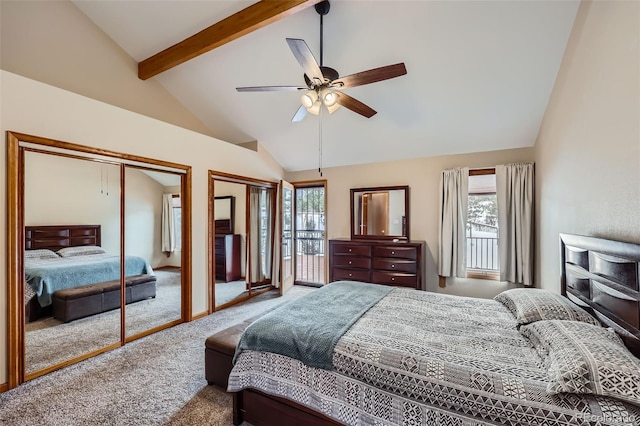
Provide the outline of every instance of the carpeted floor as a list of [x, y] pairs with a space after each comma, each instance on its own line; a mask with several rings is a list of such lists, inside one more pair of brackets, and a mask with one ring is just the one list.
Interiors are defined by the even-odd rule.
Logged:
[[[25, 342], [26, 348], [26, 372], [32, 372], [120, 341], [120, 309], [110, 311], [65, 323], [50, 317], [26, 324]], [[159, 270], [154, 272], [157, 278], [156, 297], [126, 305], [125, 315], [126, 335], [130, 336], [177, 319], [181, 318], [181, 302], [180, 271]]]
[[246, 281], [242, 280], [242, 281], [221, 282], [216, 282], [215, 287], [215, 302], [216, 306], [220, 306], [229, 302], [235, 299], [246, 296], [247, 292], [246, 287]]
[[115, 350], [33, 380], [0, 395], [0, 425], [14, 425], [232, 425], [232, 398], [222, 390], [208, 385], [204, 377], [204, 342], [208, 336], [280, 304], [313, 291], [310, 287], [294, 286], [284, 297], [277, 297], [277, 291], [272, 291], [190, 323], [182, 324], [135, 341]]

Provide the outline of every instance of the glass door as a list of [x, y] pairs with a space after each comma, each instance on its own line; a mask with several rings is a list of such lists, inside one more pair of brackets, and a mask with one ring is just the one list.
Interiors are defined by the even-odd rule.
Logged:
[[280, 220], [282, 236], [281, 243], [281, 279], [280, 294], [283, 294], [292, 287], [294, 283], [293, 240], [293, 195], [294, 189], [293, 185], [281, 179], [280, 206], [281, 217]]

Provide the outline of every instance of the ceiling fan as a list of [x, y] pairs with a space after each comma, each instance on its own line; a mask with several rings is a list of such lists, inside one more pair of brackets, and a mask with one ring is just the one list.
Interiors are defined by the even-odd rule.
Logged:
[[335, 69], [323, 65], [323, 16], [329, 12], [330, 6], [329, 1], [326, 0], [315, 5], [316, 10], [320, 16], [320, 63], [319, 65], [305, 41], [301, 39], [287, 38], [286, 40], [292, 52], [304, 71], [305, 87], [295, 86], [267, 86], [239, 87], [235, 89], [239, 92], [290, 91], [304, 92], [301, 98], [302, 104], [292, 118], [293, 122], [301, 121], [308, 113], [318, 115], [323, 104], [332, 114], [340, 105], [367, 118], [371, 117], [376, 114], [376, 111], [363, 103], [341, 91], [343, 89], [364, 85], [401, 76], [407, 73], [405, 64], [401, 63], [380, 67], [341, 77]]

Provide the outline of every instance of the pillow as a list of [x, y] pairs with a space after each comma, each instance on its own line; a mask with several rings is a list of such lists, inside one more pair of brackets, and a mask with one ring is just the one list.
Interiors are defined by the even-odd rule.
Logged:
[[43, 259], [55, 258], [59, 258], [59, 257], [56, 253], [51, 250], [47, 249], [37, 249], [33, 250], [25, 250], [25, 254], [24, 255], [25, 259], [32, 259], [36, 258]]
[[56, 252], [62, 257], [68, 257], [89, 255], [98, 254], [103, 254], [107, 252], [101, 247], [97, 246], [78, 246], [74, 247], [70, 247], [62, 248]]
[[505, 305], [512, 313], [516, 318], [517, 322], [522, 325], [541, 320], [563, 320], [580, 321], [599, 326], [600, 324], [598, 320], [566, 298], [561, 295], [550, 291], [539, 289], [511, 289], [498, 294], [494, 299]]
[[548, 376], [547, 392], [554, 394], [566, 392], [584, 394], [593, 394], [616, 398], [640, 406], [640, 360], [630, 353], [620, 338], [613, 330], [577, 321], [549, 320], [537, 322], [520, 327], [520, 332], [534, 344], [543, 345], [542, 350], [548, 353], [545, 359]]

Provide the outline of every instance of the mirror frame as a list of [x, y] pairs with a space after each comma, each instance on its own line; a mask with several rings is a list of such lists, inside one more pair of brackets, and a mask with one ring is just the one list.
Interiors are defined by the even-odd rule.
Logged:
[[[13, 389], [24, 382], [118, 347], [147, 335], [192, 319], [192, 251], [191, 242], [192, 228], [191, 205], [192, 170], [190, 166], [68, 142], [11, 131], [6, 131], [7, 149], [6, 159], [7, 175], [7, 292], [7, 389]], [[181, 182], [181, 192], [187, 211], [183, 211], [182, 235], [189, 238], [188, 243], [182, 246], [182, 278], [181, 319], [133, 336], [125, 336], [124, 321], [125, 310], [121, 309], [121, 320], [120, 341], [79, 357], [62, 362], [30, 374], [25, 373], [25, 352], [24, 255], [24, 160], [23, 153], [26, 148], [20, 145], [21, 142], [46, 147], [49, 153], [70, 157], [74, 156], [64, 151], [72, 151], [95, 156], [96, 161], [114, 162], [120, 164], [121, 187], [120, 196], [121, 201], [120, 214], [121, 227], [120, 231], [121, 259], [124, 255], [124, 203], [123, 178], [125, 164], [139, 163], [151, 169], [161, 170], [165, 168], [180, 170], [184, 173]], [[125, 306], [125, 292], [121, 290], [121, 306]], [[123, 290], [124, 270], [121, 268], [121, 287]]]
[[[273, 192], [272, 196], [273, 214], [271, 218], [271, 225], [273, 230], [271, 244], [272, 248], [276, 232], [275, 231], [279, 182], [267, 181], [220, 171], [208, 170], [208, 274], [209, 278], [208, 287], [208, 312], [209, 314], [245, 301], [250, 299], [255, 296], [274, 289], [273, 283], [267, 284], [264, 288], [253, 290], [251, 286], [248, 286], [248, 294], [223, 305], [216, 306], [215, 295], [215, 240], [215, 181], [221, 181], [249, 186], [253, 186], [271, 189]], [[247, 208], [245, 215], [245, 219], [248, 225], [249, 219], [249, 212]], [[247, 190], [246, 201], [248, 205], [249, 194]], [[246, 226], [248, 236], [249, 226]]]
[[[382, 240], [394, 240], [409, 241], [410, 227], [410, 217], [409, 202], [410, 194], [408, 185], [402, 186], [381, 186], [377, 187], [355, 188], [350, 188], [350, 217], [351, 239]], [[405, 218], [405, 234], [400, 236], [368, 235], [355, 234], [356, 227], [354, 215], [355, 209], [355, 193], [360, 192], [386, 191], [390, 190], [404, 190], [405, 192], [404, 200]]]
[[[235, 196], [228, 195], [230, 196], [215, 196], [214, 199], [214, 208], [215, 206], [215, 201], [229, 199], [230, 206], [229, 211], [230, 217], [229, 219], [230, 234], [235, 234]], [[214, 231], [216, 231], [215, 227], [214, 225]], [[215, 212], [215, 207], [214, 210]]]

